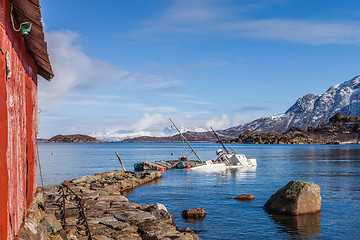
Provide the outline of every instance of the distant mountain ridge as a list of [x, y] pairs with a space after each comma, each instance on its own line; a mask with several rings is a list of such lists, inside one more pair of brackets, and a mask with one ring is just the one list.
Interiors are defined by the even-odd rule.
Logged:
[[318, 127], [314, 127], [310, 126], [305, 129], [302, 129], [298, 127], [292, 127], [284, 133], [268, 132], [259, 133], [257, 132], [253, 132], [249, 130], [244, 133], [241, 133], [238, 138], [227, 139], [226, 142], [236, 143], [257, 144], [359, 144], [360, 128], [360, 116], [348, 116], [338, 113], [336, 115], [332, 116], [327, 124], [322, 124]]
[[[338, 113], [349, 116], [360, 116], [360, 75], [346, 82], [333, 85], [324, 93], [319, 95], [307, 94], [301, 97], [284, 113], [272, 116], [262, 117], [245, 124], [217, 131], [221, 138], [238, 138], [240, 134], [249, 130], [255, 132], [263, 133], [268, 132], [285, 133], [289, 129], [296, 127], [306, 129], [310, 126], [313, 127], [318, 127], [323, 123], [328, 123], [330, 118]], [[207, 132], [188, 132], [188, 135], [192, 137], [190, 141], [216, 141], [215, 137]], [[159, 138], [155, 137], [141, 137], [134, 139], [127, 139], [124, 141], [164, 141], [162, 140], [172, 141], [179, 138], [174, 136], [172, 137]]]
[[[217, 139], [213, 132], [209, 131], [203, 132], [198, 132], [188, 131], [183, 133], [182, 133], [188, 141], [193, 142], [215, 142], [218, 140]], [[183, 140], [179, 133], [175, 135], [167, 137], [157, 137], [145, 136], [127, 139], [125, 139], [121, 142], [182, 142]], [[232, 138], [234, 136], [230, 135], [218, 134], [220, 138], [224, 139], [228, 138]]]
[[223, 130], [223, 132], [240, 134], [248, 130], [256, 132], [267, 132], [271, 131], [276, 132], [285, 132], [292, 127], [299, 127], [304, 129], [309, 126], [318, 127], [322, 122], [327, 123], [331, 117], [338, 113], [350, 116], [360, 116], [360, 76], [357, 76], [352, 79], [343, 83], [332, 85], [324, 94], [318, 95], [308, 94], [298, 99], [295, 104], [288, 109], [285, 113], [277, 115], [260, 118], [245, 124]]

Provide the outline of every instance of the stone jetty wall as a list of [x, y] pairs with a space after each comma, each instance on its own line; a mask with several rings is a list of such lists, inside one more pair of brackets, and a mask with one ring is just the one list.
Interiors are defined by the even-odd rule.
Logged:
[[195, 240], [200, 239], [191, 229], [187, 228], [182, 231], [173, 224], [174, 217], [168, 213], [165, 206], [158, 203], [152, 206], [146, 205], [141, 206], [135, 203], [129, 202], [122, 192], [162, 177], [161, 172], [157, 171], [152, 171], [136, 173], [125, 171], [113, 171], [74, 179], [69, 182], [65, 181], [62, 185], [56, 186], [47, 186], [40, 190], [29, 209], [29, 213], [24, 226], [19, 236], [19, 239], [62, 239], [79, 240], [92, 239], [96, 240], [121, 239], [133, 240], [148, 239], [172, 239]]

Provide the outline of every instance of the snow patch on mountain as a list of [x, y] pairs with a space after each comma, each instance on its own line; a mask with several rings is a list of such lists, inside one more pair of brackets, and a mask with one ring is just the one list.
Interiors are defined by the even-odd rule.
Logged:
[[271, 131], [278, 132], [284, 132], [291, 127], [298, 126], [296, 127], [306, 128], [309, 126], [318, 126], [322, 123], [328, 122], [329, 118], [339, 112], [342, 114], [352, 116], [360, 116], [360, 76], [357, 76], [347, 82], [332, 85], [325, 93], [318, 95], [308, 94], [298, 99], [295, 104], [288, 109], [285, 113], [277, 115], [260, 118], [245, 124], [230, 128], [222, 131], [229, 132], [235, 132], [240, 133], [249, 130], [259, 132], [267, 132]]

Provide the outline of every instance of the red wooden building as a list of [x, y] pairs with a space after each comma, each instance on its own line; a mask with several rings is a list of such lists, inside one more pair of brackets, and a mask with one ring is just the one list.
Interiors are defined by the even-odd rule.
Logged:
[[25, 219], [27, 207], [36, 191], [36, 160], [37, 153], [36, 149], [37, 131], [37, 74], [48, 80], [52, 79], [53, 75], [48, 55], [46, 43], [44, 37], [39, 0], [0, 0], [0, 239], [14, 239]]

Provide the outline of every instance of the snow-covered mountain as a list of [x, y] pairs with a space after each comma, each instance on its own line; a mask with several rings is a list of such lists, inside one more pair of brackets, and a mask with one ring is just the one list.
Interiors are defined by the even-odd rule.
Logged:
[[[173, 136], [179, 133], [177, 131], [174, 127], [166, 127], [162, 129], [146, 130], [139, 131], [125, 130], [112, 130], [95, 133], [91, 133], [90, 135], [97, 138], [98, 139], [109, 141], [121, 141], [125, 139], [132, 139], [142, 137], [160, 137], [158, 138], [167, 137]], [[195, 134], [198, 133], [202, 133], [208, 131], [207, 129], [194, 127], [195, 128], [188, 128], [180, 127], [179, 130], [183, 133], [187, 132], [191, 132]]]
[[[217, 131], [221, 138], [237, 138], [239, 134], [249, 130], [257, 132], [285, 132], [290, 128], [295, 126], [305, 129], [309, 126], [317, 127], [323, 123], [327, 123], [330, 118], [337, 113], [339, 113], [350, 116], [360, 116], [360, 75], [341, 84], [336, 84], [330, 87], [325, 93], [318, 95], [308, 94], [298, 99], [295, 104], [288, 109], [285, 113], [277, 115], [259, 118], [248, 123], [222, 130]], [[150, 131], [132, 132], [134, 131], [112, 131], [108, 133], [103, 132], [99, 134], [90, 134], [98, 139], [115, 140], [122, 140], [126, 138], [130, 141], [172, 141], [179, 138], [176, 136], [177, 132], [175, 128], [166, 127], [161, 129]], [[215, 136], [206, 129], [200, 128], [191, 128], [193, 129], [180, 128], [181, 132], [186, 134], [190, 141], [216, 141]], [[168, 136], [176, 135], [174, 139]]]
[[330, 87], [324, 94], [318, 95], [308, 94], [298, 99], [295, 104], [288, 109], [285, 113], [277, 115], [259, 118], [251, 122], [224, 130], [223, 133], [232, 133], [231, 135], [244, 132], [248, 130], [259, 132], [267, 132], [271, 131], [278, 132], [284, 132], [291, 127], [297, 126], [304, 129], [310, 126], [318, 126], [323, 122], [327, 123], [330, 117], [339, 112], [342, 114], [350, 116], [360, 116], [360, 75], [341, 84], [336, 84]]

